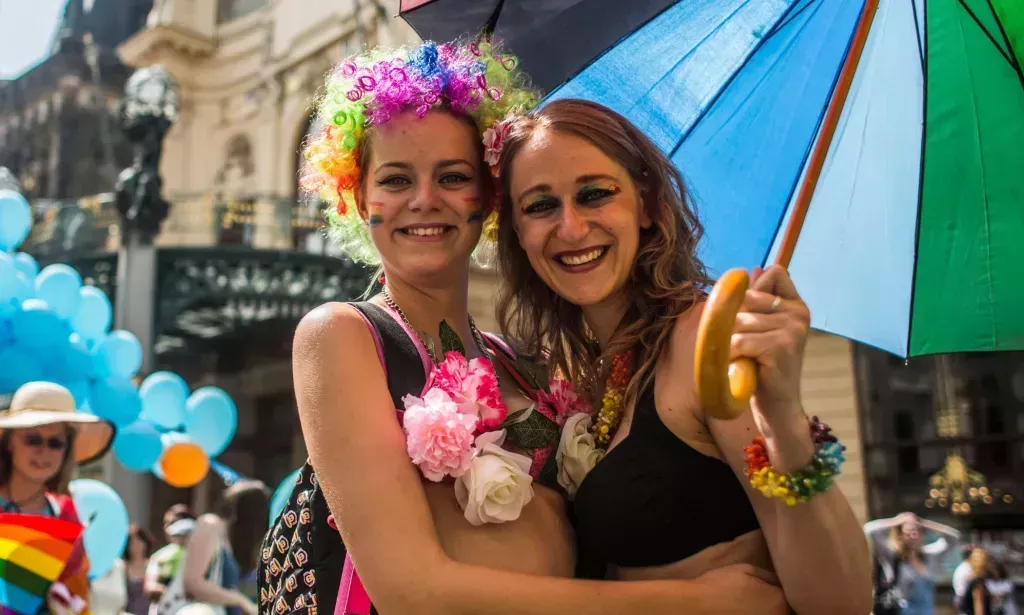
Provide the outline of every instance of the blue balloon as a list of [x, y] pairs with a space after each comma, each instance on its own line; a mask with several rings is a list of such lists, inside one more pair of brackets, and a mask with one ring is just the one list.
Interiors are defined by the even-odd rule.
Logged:
[[139, 341], [131, 332], [124, 330], [112, 331], [100, 344], [99, 352], [108, 370], [110, 375], [128, 378], [136, 374], [142, 365], [143, 351]]
[[0, 393], [12, 393], [26, 383], [43, 380], [43, 372], [38, 362], [34, 357], [17, 346], [8, 346], [0, 349]]
[[36, 298], [32, 281], [30, 278], [19, 271], [16, 275], [16, 284], [14, 297], [19, 305], [23, 303], [29, 299]]
[[71, 345], [69, 339], [64, 339], [48, 347], [25, 349], [28, 353], [32, 354], [42, 368], [44, 380], [61, 384], [65, 381], [75, 379], [68, 371], [68, 365], [66, 361], [71, 353]]
[[139, 417], [165, 430], [177, 429], [183, 425], [185, 421], [186, 402], [189, 396], [190, 390], [188, 384], [178, 375], [171, 372], [164, 371], [151, 374], [142, 382], [139, 391], [142, 402], [142, 413]]
[[16, 276], [18, 269], [13, 258], [7, 253], [0, 251], [0, 298], [10, 298], [14, 296], [16, 281]]
[[108, 297], [103, 291], [91, 286], [85, 286], [80, 289], [79, 294], [80, 299], [78, 309], [71, 321], [72, 329], [88, 340], [97, 340], [103, 338], [108, 332], [112, 322], [112, 307]]
[[49, 306], [46, 302], [40, 299], [29, 299], [24, 301], [19, 312], [15, 313], [12, 319], [13, 329], [16, 343], [27, 349], [42, 349], [54, 347], [67, 340], [70, 333], [70, 328]]
[[[0, 320], [10, 318], [17, 312], [21, 310], [22, 304], [27, 300], [34, 297], [34, 291], [28, 277], [18, 270], [14, 271], [13, 281], [9, 282], [0, 281], [0, 285], [7, 283], [7, 289], [0, 287]], [[0, 268], [3, 268], [3, 257], [8, 256], [0, 251]]]
[[20, 245], [28, 235], [32, 221], [31, 208], [23, 196], [17, 192], [10, 190], [0, 190], [0, 251], [10, 251]]
[[88, 408], [89, 400], [91, 392], [91, 385], [88, 380], [83, 379], [79, 380], [66, 380], [59, 383], [70, 391], [75, 399], [76, 407], [81, 410]]
[[63, 377], [69, 381], [82, 380], [88, 379], [92, 374], [92, 353], [86, 342], [80, 335], [74, 333], [69, 336], [68, 345], [63, 350], [62, 362], [63, 366]]
[[137, 420], [141, 411], [141, 401], [138, 390], [133, 382], [126, 378], [115, 376], [111, 376], [93, 382], [90, 394], [90, 410], [92, 414], [111, 421], [119, 428], [127, 426]]
[[63, 264], [53, 264], [43, 269], [35, 279], [35, 290], [38, 297], [46, 301], [57, 314], [63, 319], [70, 319], [78, 311], [82, 281], [80, 274], [70, 266]]
[[6, 253], [0, 251], [0, 321], [9, 318], [20, 308], [21, 301], [18, 297], [19, 293], [19, 281], [17, 277], [18, 271], [12, 258]]
[[0, 349], [14, 344], [13, 327], [12, 323], [7, 320], [0, 320]]
[[185, 423], [185, 432], [211, 459], [222, 453], [232, 439], [237, 428], [237, 410], [235, 404], [229, 395], [220, 388], [209, 386], [198, 389], [190, 396], [186, 404]]
[[276, 488], [270, 501], [270, 524], [272, 527], [278, 517], [284, 509], [293, 491], [299, 476], [300, 476], [302, 468], [300, 467], [285, 478]]
[[40, 270], [39, 266], [35, 258], [29, 254], [24, 252], [18, 252], [14, 257], [14, 263], [17, 269], [26, 276], [29, 280], [33, 280], [38, 274]]
[[163, 450], [160, 434], [154, 425], [144, 420], [137, 420], [126, 427], [118, 430], [113, 446], [116, 457], [126, 468], [136, 472], [148, 472], [152, 466], [160, 460]]
[[104, 576], [123, 553], [128, 540], [129, 517], [123, 502], [114, 489], [99, 481], [91, 479], [77, 479], [70, 482], [69, 489], [77, 512], [85, 527], [83, 542], [89, 562], [89, 579], [95, 579]]

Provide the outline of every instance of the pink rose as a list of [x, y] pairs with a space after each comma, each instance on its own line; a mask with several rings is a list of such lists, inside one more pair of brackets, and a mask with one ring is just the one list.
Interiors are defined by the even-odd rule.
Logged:
[[511, 111], [506, 117], [492, 125], [492, 127], [483, 132], [482, 138], [485, 149], [485, 160], [489, 166], [493, 166], [498, 164], [502, 150], [516, 117]]
[[448, 352], [445, 356], [445, 360], [436, 366], [431, 374], [429, 388], [437, 388], [447, 393], [462, 413], [479, 417], [479, 431], [490, 431], [499, 427], [504, 421], [507, 415], [507, 407], [503, 400], [493, 365], [487, 358], [477, 358], [469, 361], [459, 352]]
[[588, 404], [575, 391], [570, 383], [566, 380], [560, 378], [549, 380], [549, 392], [539, 391], [539, 401], [553, 409], [558, 425], [562, 427], [568, 417], [580, 413], [591, 414], [591, 410]]
[[473, 457], [474, 433], [478, 419], [476, 415], [462, 413], [457, 405], [446, 392], [438, 388], [432, 388], [421, 399], [407, 394], [403, 399], [405, 409], [403, 424], [407, 437], [407, 451], [414, 463], [428, 480], [439, 482], [447, 476], [457, 477], [468, 471]]

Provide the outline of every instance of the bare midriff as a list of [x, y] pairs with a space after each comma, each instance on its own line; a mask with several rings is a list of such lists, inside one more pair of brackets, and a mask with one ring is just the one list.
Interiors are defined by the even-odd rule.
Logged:
[[[513, 521], [500, 524], [489, 523], [476, 527], [469, 523], [455, 497], [455, 490], [451, 484], [425, 482], [424, 486], [441, 544], [450, 558], [460, 562], [534, 575], [558, 577], [572, 577], [575, 571], [575, 558], [574, 535], [567, 516], [567, 506], [564, 496], [558, 492], [534, 482], [534, 497], [524, 508], [519, 518]], [[531, 403], [516, 386], [511, 374], [499, 366], [498, 370], [503, 396], [511, 413], [526, 407]]]
[[499, 524], [490, 523], [474, 527], [466, 519], [457, 501], [451, 484], [424, 484], [427, 497], [442, 546], [451, 558], [464, 563], [542, 576], [571, 577], [574, 572], [574, 557], [573, 534], [567, 518], [564, 498], [556, 491], [534, 484], [535, 496], [515, 521]]

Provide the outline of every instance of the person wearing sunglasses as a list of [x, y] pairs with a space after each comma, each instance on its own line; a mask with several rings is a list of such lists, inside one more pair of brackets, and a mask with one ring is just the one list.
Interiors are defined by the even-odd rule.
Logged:
[[64, 387], [48, 382], [33, 382], [23, 385], [14, 395], [9, 409], [0, 413], [0, 512], [34, 514], [78, 521], [73, 505], [67, 494], [67, 486], [76, 466], [97, 459], [108, 451], [116, 430], [111, 423], [93, 415], [78, 411], [73, 395]]

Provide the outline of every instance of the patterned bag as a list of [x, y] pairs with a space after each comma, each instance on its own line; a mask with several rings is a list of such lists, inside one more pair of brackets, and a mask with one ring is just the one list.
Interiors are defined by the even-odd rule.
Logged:
[[[258, 565], [259, 615], [282, 615], [295, 612], [330, 615], [334, 613], [346, 557], [346, 551], [312, 468], [308, 461], [302, 468], [288, 502], [264, 539], [260, 561]], [[402, 326], [388, 312], [374, 304], [362, 302], [353, 304], [364, 316], [377, 344], [378, 355], [385, 370], [395, 408], [402, 408], [402, 397], [407, 394], [419, 395], [426, 383], [427, 364]]]

